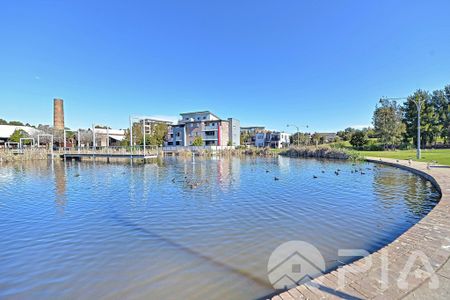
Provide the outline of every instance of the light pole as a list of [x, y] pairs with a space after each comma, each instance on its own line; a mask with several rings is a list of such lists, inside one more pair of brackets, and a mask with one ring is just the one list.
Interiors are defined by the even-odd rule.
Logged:
[[142, 124], [143, 136], [143, 150], [144, 156], [145, 158], [146, 144], [146, 133], [145, 128], [146, 124], [144, 123], [146, 123], [146, 119], [144, 119], [146, 118], [142, 119], [142, 122], [143, 126]]
[[417, 154], [416, 152], [417, 159], [420, 159], [421, 157], [421, 111], [423, 100], [424, 99], [419, 99], [418, 95], [416, 98], [411, 100], [415, 103], [417, 110]]
[[389, 98], [387, 97], [382, 97], [382, 99], [389, 100], [406, 100], [411, 99], [412, 102], [416, 105], [417, 113], [417, 144], [416, 155], [417, 159], [421, 159], [421, 110], [424, 99], [419, 99], [419, 97], [417, 94], [416, 98], [400, 97]]
[[95, 152], [96, 143], [95, 139], [96, 139], [95, 129], [95, 125], [93, 124], [92, 125], [93, 142], [93, 148]]
[[79, 128], [77, 134], [77, 139], [78, 153], [80, 153], [81, 141], [81, 133]]
[[[295, 127], [297, 130], [297, 146], [301, 145], [300, 144], [299, 134], [300, 134], [299, 126], [292, 124], [287, 124], [286, 127]], [[303, 127], [309, 128], [309, 126], [307, 125]]]
[[133, 128], [132, 118], [133, 117], [129, 116], [130, 130], [129, 128], [130, 138], [130, 149], [132, 148], [133, 142], [133, 131], [132, 126]]

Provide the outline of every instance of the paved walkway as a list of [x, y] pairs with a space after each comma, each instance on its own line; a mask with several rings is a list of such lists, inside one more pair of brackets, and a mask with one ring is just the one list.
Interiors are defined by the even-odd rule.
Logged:
[[450, 299], [450, 167], [442, 166], [429, 166], [425, 163], [391, 159], [367, 158], [368, 161], [377, 162], [397, 166], [411, 171], [427, 178], [442, 192], [442, 199], [430, 213], [390, 244], [366, 257], [319, 277], [308, 283], [291, 289], [272, 298], [272, 300], [317, 299]]

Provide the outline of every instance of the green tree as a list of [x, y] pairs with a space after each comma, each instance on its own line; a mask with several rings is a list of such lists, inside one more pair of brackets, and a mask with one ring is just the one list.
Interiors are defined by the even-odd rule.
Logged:
[[368, 138], [366, 132], [362, 130], [358, 130], [354, 132], [350, 140], [350, 144], [355, 148], [361, 148], [368, 143]]
[[318, 145], [321, 141], [321, 136], [320, 134], [316, 132], [317, 133], [312, 134], [311, 137], [311, 141], [314, 145]]
[[436, 90], [432, 93], [430, 106], [432, 107], [431, 111], [433, 112], [433, 115], [429, 116], [428, 120], [430, 123], [430, 127], [429, 131], [430, 133], [430, 137], [429, 141], [432, 143], [436, 143], [439, 138], [443, 138], [445, 141], [447, 137], [448, 113], [448, 101], [446, 96], [444, 90]]
[[[150, 128], [152, 128], [152, 132], [150, 134], [146, 134], [145, 136], [147, 145], [159, 146], [163, 145], [165, 140], [168, 133], [168, 125], [164, 124], [155, 124]], [[140, 141], [140, 145], [143, 145], [143, 137]]]
[[413, 95], [409, 96], [407, 100], [404, 104], [404, 122], [406, 126], [407, 137], [413, 139], [413, 144], [417, 146], [417, 114], [418, 116], [417, 107], [414, 101], [422, 103], [420, 112], [421, 120], [421, 145], [424, 146], [434, 143], [439, 135], [440, 136], [444, 126], [440, 122], [437, 110], [441, 110], [439, 108], [441, 100], [438, 92], [434, 95], [434, 99], [427, 91], [417, 90]]
[[0, 118], [0, 125], [8, 125], [8, 122], [5, 120]]
[[291, 135], [290, 139], [291, 145], [309, 145], [311, 140], [311, 135], [308, 133], [297, 132], [292, 135]]
[[[133, 137], [133, 145], [142, 145], [143, 143], [143, 132], [142, 125], [139, 123], [133, 123], [132, 127], [133, 129], [133, 133], [132, 131]], [[125, 137], [123, 141], [121, 143], [123, 146], [130, 145], [130, 131], [131, 130], [127, 129], [125, 131]]]
[[247, 132], [241, 132], [240, 137], [240, 144], [243, 145], [250, 144], [251, 140], [251, 134]]
[[443, 138], [445, 143], [447, 143], [449, 136], [449, 128], [450, 124], [449, 111], [449, 102], [450, 94], [446, 94], [446, 88], [450, 93], [450, 86], [446, 86], [443, 90], [434, 90], [431, 96], [431, 101], [430, 105], [432, 106], [434, 114], [431, 119], [428, 117], [427, 121], [431, 122], [431, 126], [430, 130], [433, 142], [436, 142], [438, 138]]
[[194, 139], [193, 144], [192, 142], [192, 146], [203, 146], [203, 141], [202, 137], [198, 136], [197, 135]]
[[356, 130], [356, 129], [349, 127], [343, 131], [339, 131], [337, 132], [337, 136], [338, 136], [344, 141], [350, 141], [351, 138], [353, 134]]
[[368, 138], [377, 138], [376, 133], [374, 129], [370, 127], [366, 127], [368, 128], [363, 128], [362, 131], [366, 134]]
[[[155, 124], [151, 126], [151, 132], [145, 135], [145, 139], [146, 145], [161, 146], [163, 145], [167, 135], [168, 131], [168, 125], [160, 123], [162, 124]], [[133, 145], [144, 145], [144, 139], [142, 123], [135, 122], [133, 125]], [[125, 138], [121, 143], [122, 147], [130, 144], [130, 130], [126, 128], [125, 133]]]
[[443, 138], [445, 139], [445, 143], [448, 143], [450, 140], [450, 85], [448, 85], [444, 87], [444, 96], [445, 94], [447, 108], [443, 110], [445, 110], [446, 118], [446, 122], [444, 123], [443, 134], [444, 135]]
[[384, 99], [380, 99], [379, 105], [376, 106], [373, 116], [374, 129], [378, 136], [379, 140], [384, 146], [384, 148], [391, 147], [395, 147], [399, 145], [401, 141], [402, 137], [405, 132], [405, 126], [402, 122], [402, 110], [400, 106], [395, 101]]
[[27, 138], [28, 136], [28, 135], [24, 130], [18, 129], [14, 131], [9, 138], [10, 141], [12, 142], [19, 143], [21, 138]]
[[24, 126], [24, 125], [22, 122], [18, 121], [11, 121], [7, 124], [17, 126]]
[[160, 123], [162, 124], [155, 124], [153, 127], [153, 131], [150, 136], [149, 141], [151, 142], [148, 144], [153, 145], [161, 146], [163, 145], [165, 140], [168, 133], [168, 125], [164, 124]]

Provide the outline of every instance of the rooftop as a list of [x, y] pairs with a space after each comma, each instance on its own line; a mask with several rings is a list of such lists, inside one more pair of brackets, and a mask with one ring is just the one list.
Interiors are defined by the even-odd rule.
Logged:
[[215, 114], [207, 110], [205, 111], [200, 111], [192, 112], [180, 113], [181, 116], [185, 115], [198, 114], [210, 114], [218, 119], [222, 119]]
[[28, 126], [5, 125], [4, 125], [0, 125], [0, 138], [8, 138], [13, 134], [15, 130], [23, 130], [29, 134], [30, 135], [32, 135], [40, 132], [38, 129]]

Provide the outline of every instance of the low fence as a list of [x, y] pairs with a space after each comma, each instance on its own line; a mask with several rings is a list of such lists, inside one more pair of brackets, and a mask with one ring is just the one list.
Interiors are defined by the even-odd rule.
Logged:
[[233, 146], [166, 146], [161, 149], [165, 152], [189, 151], [193, 152], [204, 151], [210, 151], [214, 152], [218, 151], [233, 150], [237, 147]]
[[79, 147], [63, 148], [64, 147], [59, 148], [54, 151], [55, 154], [72, 154], [95, 155], [121, 155], [125, 156], [126, 155], [132, 156], [139, 155], [137, 156], [145, 155], [143, 156], [150, 155], [158, 155], [161, 151], [161, 147], [155, 146], [145, 146], [147, 147], [139, 146], [134, 146], [132, 147], [83, 147], [77, 148]]
[[162, 147], [150, 146], [142, 147], [144, 146], [126, 147], [79, 147], [56, 147], [52, 148], [43, 146], [39, 147], [35, 146], [25, 146], [21, 148], [0, 148], [0, 162], [31, 160], [39, 160], [50, 159], [64, 155], [78, 155], [76, 154], [85, 155], [108, 155], [115, 156], [113, 155], [130, 156], [147, 156], [162, 155]]

